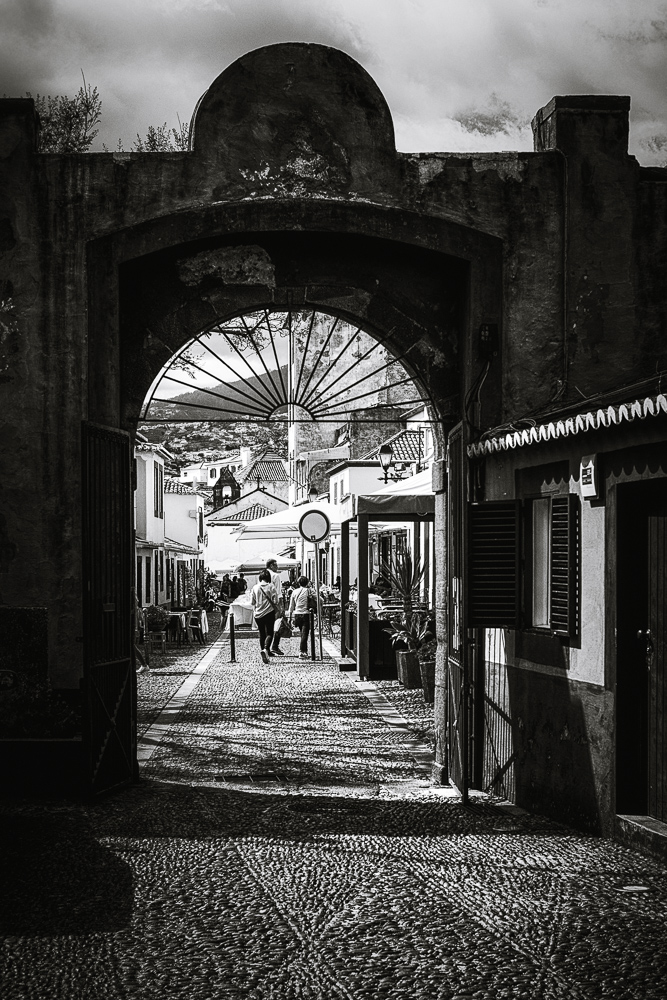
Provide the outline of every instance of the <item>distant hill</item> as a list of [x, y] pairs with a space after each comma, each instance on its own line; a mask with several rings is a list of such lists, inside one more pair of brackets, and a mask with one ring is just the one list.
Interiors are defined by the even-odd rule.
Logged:
[[[275, 397], [276, 391], [271, 392], [270, 378], [265, 373], [261, 376], [250, 376], [244, 381], [239, 380], [215, 384], [207, 391], [198, 389], [173, 397], [167, 402], [152, 402], [149, 416], [162, 417], [171, 421], [188, 420], [197, 420], [210, 421], [215, 418], [215, 412], [210, 407], [221, 406], [229, 413], [237, 413], [246, 419], [253, 419], [247, 415], [251, 404], [247, 396], [259, 395], [263, 398]], [[280, 376], [287, 386], [287, 365], [281, 367], [279, 375], [277, 369], [270, 373], [275, 386], [280, 388]], [[213, 393], [223, 398], [218, 399]]]

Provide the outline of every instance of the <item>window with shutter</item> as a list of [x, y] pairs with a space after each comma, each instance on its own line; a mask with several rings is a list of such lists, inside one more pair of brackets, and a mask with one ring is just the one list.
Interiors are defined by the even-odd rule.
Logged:
[[481, 627], [496, 628], [501, 627], [518, 628], [520, 621], [520, 501], [492, 501], [469, 505], [468, 512], [467, 594], [468, 614], [467, 626], [472, 628]]
[[579, 499], [575, 494], [552, 496], [551, 505], [550, 603], [550, 628], [556, 635], [573, 637], [579, 633]]

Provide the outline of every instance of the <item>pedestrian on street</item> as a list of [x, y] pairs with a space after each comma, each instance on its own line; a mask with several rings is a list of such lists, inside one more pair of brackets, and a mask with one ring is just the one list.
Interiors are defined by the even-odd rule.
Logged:
[[289, 618], [300, 630], [300, 659], [308, 659], [308, 641], [310, 626], [310, 615], [308, 606], [309, 588], [309, 579], [305, 576], [300, 576], [297, 587], [292, 593], [289, 606]]
[[[278, 608], [276, 614], [277, 617], [283, 617], [285, 613], [284, 603], [282, 599], [282, 588], [280, 576], [276, 559], [274, 558], [266, 561], [266, 568], [270, 574], [271, 582], [275, 590], [278, 597]], [[273, 642], [272, 641], [271, 651], [274, 655], [283, 656], [284, 654], [279, 645], [280, 641], [280, 635], [278, 631], [274, 631]]]
[[245, 594], [248, 586], [243, 573], [240, 573], [238, 579], [238, 586], [239, 596]]
[[278, 608], [278, 595], [271, 581], [271, 576], [269, 571], [265, 569], [259, 575], [258, 582], [251, 590], [251, 602], [254, 609], [254, 614], [259, 633], [260, 650], [262, 659], [265, 663], [269, 663], [269, 657], [275, 655], [271, 648], [274, 632], [274, 625]]

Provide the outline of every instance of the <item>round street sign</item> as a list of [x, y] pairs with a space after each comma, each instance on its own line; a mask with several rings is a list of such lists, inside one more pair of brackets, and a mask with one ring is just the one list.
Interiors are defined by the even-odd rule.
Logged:
[[325, 539], [329, 535], [330, 529], [330, 521], [326, 514], [319, 510], [315, 509], [311, 509], [302, 515], [299, 522], [299, 532], [305, 540], [319, 542]]

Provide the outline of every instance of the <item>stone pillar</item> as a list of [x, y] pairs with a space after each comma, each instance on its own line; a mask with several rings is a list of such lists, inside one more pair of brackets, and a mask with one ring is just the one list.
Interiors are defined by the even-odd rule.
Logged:
[[448, 639], [447, 596], [448, 592], [446, 563], [447, 547], [447, 482], [446, 461], [441, 460], [434, 462], [432, 469], [435, 504], [434, 547], [436, 584], [436, 633], [438, 642], [436, 660], [434, 715], [435, 729], [435, 760], [432, 773], [434, 783], [443, 784], [448, 783], [448, 757], [447, 708], [448, 704], [447, 661]]

